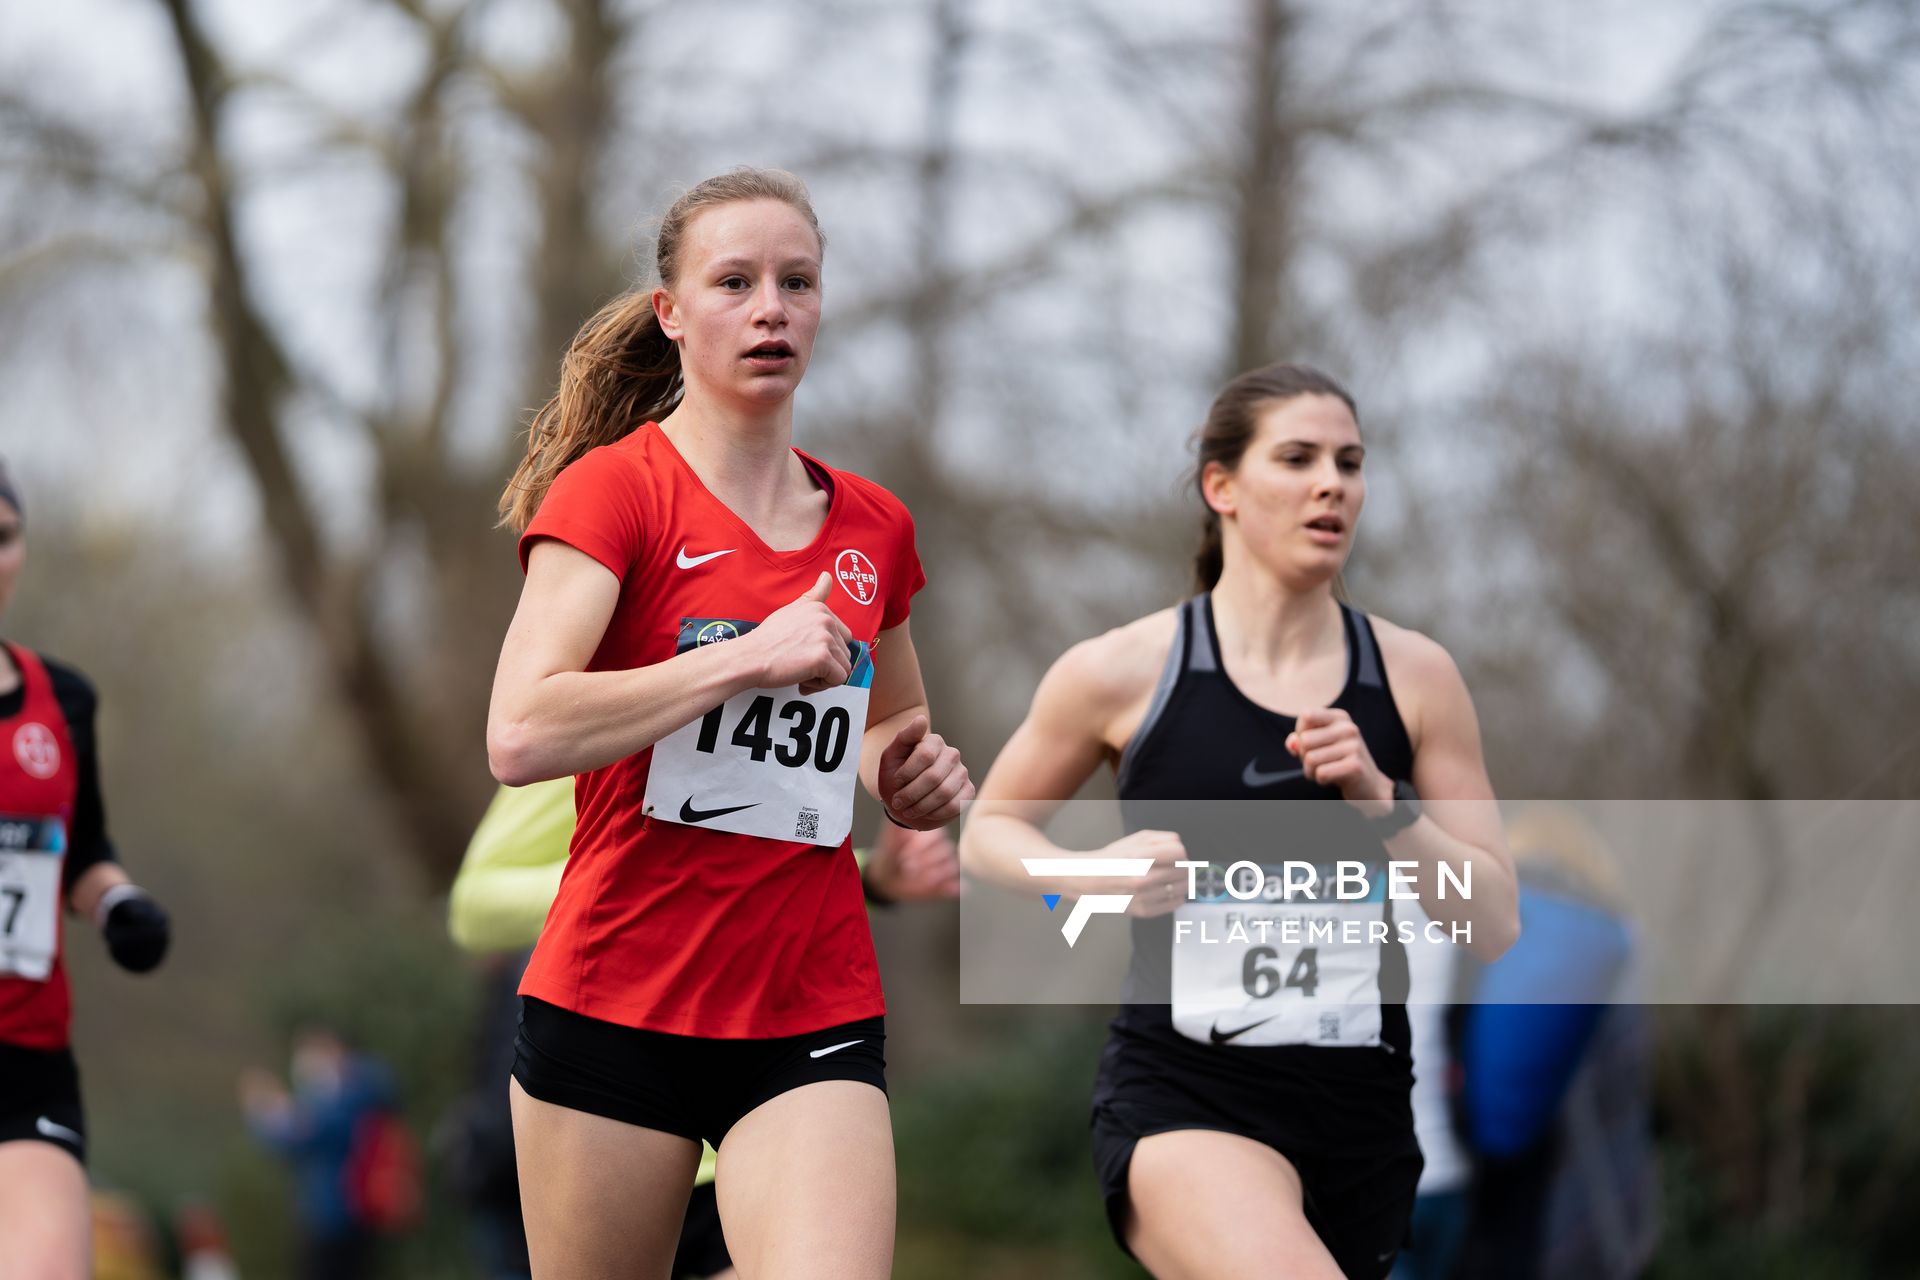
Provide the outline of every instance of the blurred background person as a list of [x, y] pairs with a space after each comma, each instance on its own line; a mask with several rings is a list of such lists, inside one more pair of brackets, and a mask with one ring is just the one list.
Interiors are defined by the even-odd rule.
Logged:
[[91, 1201], [93, 1244], [92, 1280], [161, 1280], [168, 1274], [161, 1261], [158, 1236], [150, 1217], [134, 1198], [118, 1192], [94, 1191]]
[[1446, 1280], [1453, 1275], [1466, 1237], [1471, 1201], [1472, 1158], [1457, 1130], [1456, 1109], [1459, 1083], [1455, 1047], [1449, 1028], [1462, 954], [1456, 943], [1429, 936], [1425, 928], [1428, 918], [1417, 901], [1395, 903], [1396, 917], [1407, 919], [1417, 938], [1406, 945], [1409, 975], [1407, 1011], [1411, 1034], [1414, 1081], [1412, 1092], [1415, 1132], [1424, 1162], [1417, 1187], [1408, 1243], [1394, 1263], [1393, 1280]]
[[[170, 941], [169, 917], [150, 896], [127, 880], [106, 830], [95, 736], [96, 694], [81, 674], [11, 641], [0, 641], [0, 1254], [9, 1272], [49, 1280], [78, 1280], [88, 1272], [90, 1225], [84, 1118], [77, 1065], [70, 1047], [71, 999], [63, 956], [67, 910], [98, 927], [115, 962], [130, 972], [147, 973], [161, 962]], [[0, 620], [26, 558], [24, 502], [14, 480], [0, 462]]]
[[217, 1211], [208, 1202], [193, 1200], [181, 1205], [174, 1215], [174, 1233], [180, 1260], [180, 1280], [239, 1280], [239, 1272], [230, 1253], [225, 1227]]
[[[370, 1199], [369, 1192], [393, 1171], [379, 1168], [393, 1157], [381, 1148], [393, 1140], [395, 1092], [389, 1071], [372, 1057], [351, 1051], [336, 1029], [323, 1024], [309, 1024], [296, 1030], [292, 1051], [290, 1091], [273, 1073], [257, 1067], [241, 1074], [239, 1088], [242, 1110], [255, 1137], [290, 1163], [295, 1176], [298, 1238], [296, 1274], [303, 1280], [356, 1280], [378, 1274], [379, 1234], [393, 1224], [394, 1205]], [[393, 1190], [384, 1187], [374, 1195], [391, 1195]]]
[[1520, 880], [1521, 941], [1491, 967], [1466, 964], [1457, 1047], [1463, 1132], [1474, 1159], [1472, 1206], [1459, 1274], [1475, 1280], [1624, 1280], [1641, 1275], [1651, 1263], [1660, 1233], [1660, 1179], [1652, 1125], [1653, 1025], [1647, 1009], [1635, 1000], [1634, 943], [1620, 871], [1610, 851], [1578, 813], [1562, 806], [1544, 805], [1524, 810], [1508, 824], [1508, 839]]
[[[511, 1067], [520, 1012], [518, 990], [532, 947], [556, 892], [574, 828], [574, 779], [558, 778], [517, 788], [501, 787], [472, 837], [449, 896], [449, 930], [456, 944], [482, 957], [485, 968], [484, 994], [476, 1042], [474, 1087], [443, 1124], [437, 1140], [451, 1181], [470, 1211], [478, 1263], [492, 1280], [524, 1280], [530, 1273], [513, 1150], [510, 1108], [504, 1082]], [[882, 821], [869, 849], [854, 850], [868, 904], [954, 899], [960, 888], [954, 840], [943, 830], [920, 832]], [[705, 1144], [671, 1273], [677, 1279], [722, 1280], [735, 1275], [722, 1230], [714, 1188], [715, 1152]]]

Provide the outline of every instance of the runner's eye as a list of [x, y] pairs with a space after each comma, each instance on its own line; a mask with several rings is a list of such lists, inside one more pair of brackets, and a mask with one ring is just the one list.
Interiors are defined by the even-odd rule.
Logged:
[[740, 292], [748, 287], [748, 283], [745, 278], [737, 275], [724, 278], [718, 283], [721, 288], [730, 292]]
[[785, 282], [785, 287], [796, 292], [806, 291], [812, 287], [812, 281], [804, 276], [789, 276]]

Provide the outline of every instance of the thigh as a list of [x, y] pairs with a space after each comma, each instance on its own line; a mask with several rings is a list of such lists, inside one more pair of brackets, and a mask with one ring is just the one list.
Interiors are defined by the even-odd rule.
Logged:
[[31, 1139], [0, 1142], [0, 1241], [4, 1241], [5, 1273], [42, 1280], [85, 1280], [91, 1269], [91, 1216], [88, 1183], [84, 1169], [70, 1152], [49, 1142]]
[[533, 1275], [539, 1280], [667, 1280], [699, 1157], [699, 1144], [688, 1139], [534, 1099], [514, 1080], [509, 1082], [521, 1198]]
[[1306, 1218], [1300, 1176], [1276, 1150], [1252, 1139], [1219, 1131], [1188, 1129], [1149, 1135], [1137, 1141], [1127, 1173], [1128, 1207], [1125, 1230], [1127, 1246], [1158, 1280], [1251, 1280], [1258, 1277], [1284, 1277], [1288, 1280], [1342, 1280], [1342, 1273]]
[[731, 1128], [719, 1149], [716, 1186], [728, 1248], [742, 1280], [885, 1280], [891, 1274], [895, 1221], [894, 1155], [887, 1096], [871, 1084], [848, 1080], [826, 1080], [791, 1089], [754, 1108]]

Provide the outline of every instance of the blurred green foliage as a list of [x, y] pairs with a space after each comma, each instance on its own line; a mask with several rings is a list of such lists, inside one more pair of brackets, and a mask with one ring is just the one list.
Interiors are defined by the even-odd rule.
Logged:
[[1088, 1104], [1108, 1011], [1073, 1008], [1024, 1010], [992, 1049], [933, 1073], [910, 1089], [895, 1089], [893, 1101], [900, 1184], [900, 1243], [897, 1274], [936, 1280], [986, 1276], [1059, 1278], [1134, 1277], [1144, 1274], [1113, 1245], [1091, 1158]]

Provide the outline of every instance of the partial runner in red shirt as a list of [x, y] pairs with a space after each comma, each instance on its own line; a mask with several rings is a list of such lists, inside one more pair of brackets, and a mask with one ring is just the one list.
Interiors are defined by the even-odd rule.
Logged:
[[[91, 1274], [91, 1228], [86, 1160], [86, 1127], [75, 1060], [69, 1045], [70, 993], [63, 959], [66, 909], [98, 926], [116, 963], [134, 973], [148, 972], [161, 962], [171, 937], [168, 916], [149, 895], [129, 882], [106, 835], [94, 738], [95, 690], [80, 673], [22, 646], [0, 640], [0, 1274], [79, 1280]], [[24, 509], [17, 489], [0, 465], [0, 616], [25, 560]]]
[[578, 823], [563, 881], [528, 971], [511, 1088], [523, 1207], [536, 1277], [666, 1276], [703, 1138], [718, 1148], [717, 1196], [729, 1246], [746, 1276], [886, 1277], [891, 1271], [895, 1190], [884, 1072], [884, 1005], [848, 834], [857, 779], [899, 824], [929, 830], [953, 821], [973, 794], [958, 753], [933, 733], [907, 622], [912, 595], [924, 584], [908, 512], [889, 492], [792, 448], [792, 401], [819, 326], [823, 240], [802, 183], [781, 171], [739, 170], [695, 186], [669, 209], [657, 237], [659, 284], [611, 302], [575, 336], [556, 397], [534, 419], [527, 455], [501, 504], [519, 530], [526, 585], [497, 672], [487, 740], [495, 776], [511, 786], [574, 773]]

